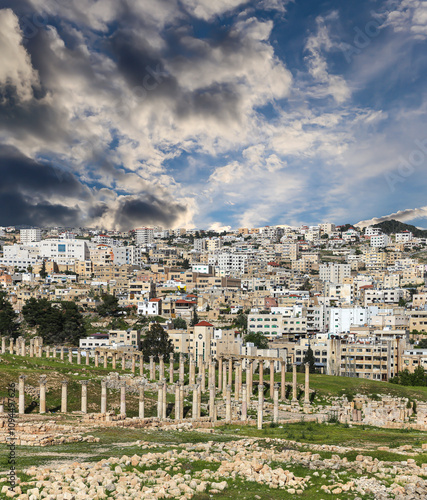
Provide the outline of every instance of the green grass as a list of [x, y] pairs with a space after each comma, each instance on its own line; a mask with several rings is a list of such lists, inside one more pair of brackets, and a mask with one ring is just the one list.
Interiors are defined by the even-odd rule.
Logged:
[[[254, 427], [248, 427], [230, 425], [219, 427], [215, 429], [225, 435], [234, 435], [263, 438], [268, 437], [286, 439], [304, 443], [323, 444], [356, 447], [363, 447], [390, 446], [390, 448], [395, 448], [407, 444], [418, 446], [427, 441], [427, 433], [420, 431], [412, 430], [408, 432], [406, 429], [387, 429], [368, 426], [361, 426], [347, 427], [342, 424], [323, 424], [312, 422], [298, 422], [300, 423], [285, 424], [283, 428], [277, 427], [272, 428], [265, 426], [261, 431]], [[240, 431], [236, 432], [237, 427]]]

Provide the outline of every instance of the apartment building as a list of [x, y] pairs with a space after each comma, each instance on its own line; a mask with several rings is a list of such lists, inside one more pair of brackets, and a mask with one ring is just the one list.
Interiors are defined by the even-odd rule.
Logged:
[[427, 333], [427, 311], [412, 311], [410, 314], [409, 326], [409, 330], [412, 331], [412, 330], [416, 330], [423, 333]]
[[146, 246], [154, 242], [154, 229], [149, 227], [141, 227], [143, 228], [138, 228], [135, 230], [136, 242], [137, 245]]
[[343, 283], [345, 278], [351, 277], [351, 264], [342, 264], [328, 263], [326, 264], [320, 264], [319, 269], [319, 276], [320, 280], [327, 282], [336, 283]]
[[90, 259], [90, 251], [86, 240], [70, 239], [66, 240], [58, 239], [47, 239], [36, 243], [39, 249], [41, 258], [53, 260], [59, 264], [74, 264], [76, 260], [84, 261]]
[[39, 228], [32, 228], [30, 229], [21, 229], [20, 232], [20, 241], [21, 245], [27, 245], [30, 243], [37, 242], [41, 241], [41, 229]]
[[125, 331], [121, 330], [113, 330], [109, 331], [109, 337], [110, 345], [114, 348], [126, 347], [130, 347], [139, 350], [141, 349], [141, 330], [129, 330], [131, 329]]
[[307, 319], [304, 317], [295, 317], [279, 314], [263, 314], [251, 313], [248, 317], [248, 332], [259, 332], [269, 337], [276, 337], [286, 335], [296, 335], [305, 336], [307, 333]]

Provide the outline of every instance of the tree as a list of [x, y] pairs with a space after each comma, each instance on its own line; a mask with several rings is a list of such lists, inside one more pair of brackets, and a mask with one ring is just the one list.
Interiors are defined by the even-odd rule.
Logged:
[[268, 347], [268, 340], [266, 336], [262, 333], [260, 332], [249, 332], [244, 338], [245, 343], [252, 343], [259, 349], [267, 349]]
[[17, 321], [17, 315], [13, 309], [11, 304], [7, 298], [7, 293], [0, 290], [0, 334], [3, 335], [9, 336], [15, 339], [18, 337], [19, 325]]
[[405, 302], [404, 298], [400, 297], [399, 300], [398, 306], [401, 307], [405, 307], [406, 305], [406, 300]]
[[160, 324], [155, 323], [151, 327], [147, 332], [142, 342], [142, 348], [144, 356], [145, 361], [148, 361], [150, 356], [154, 356], [157, 362], [159, 355], [163, 355], [165, 358], [171, 353], [173, 353], [174, 349], [172, 341], [169, 337], [167, 333]]
[[240, 310], [236, 318], [234, 319], [233, 324], [234, 326], [243, 332], [247, 332], [248, 319], [246, 314], [245, 314], [241, 311]]
[[68, 343], [74, 345], [78, 345], [78, 341], [82, 338], [86, 336], [86, 329], [84, 323], [82, 314], [79, 312], [78, 307], [74, 302], [70, 301], [53, 304], [44, 298], [40, 299], [31, 298], [23, 307], [22, 312], [25, 320], [30, 327], [37, 327], [37, 332], [47, 344], [58, 343]]
[[311, 373], [315, 373], [315, 359], [313, 351], [311, 348], [311, 346], [309, 346], [303, 359], [303, 364], [308, 363], [309, 365], [309, 372]]
[[193, 309], [193, 312], [192, 317], [190, 322], [190, 326], [193, 326], [199, 323], [199, 318], [197, 314], [196, 309]]
[[46, 262], [47, 261], [43, 260], [41, 269], [39, 274], [42, 279], [44, 279], [46, 278], [48, 273], [47, 274], [46, 267]]
[[185, 320], [183, 318], [179, 317], [178, 317], [173, 320], [173, 324], [175, 329], [185, 329], [187, 328], [187, 324]]
[[118, 298], [113, 295], [109, 294], [103, 294], [101, 297], [102, 303], [97, 307], [97, 311], [100, 316], [104, 317], [109, 316], [113, 316], [117, 315], [120, 310]]

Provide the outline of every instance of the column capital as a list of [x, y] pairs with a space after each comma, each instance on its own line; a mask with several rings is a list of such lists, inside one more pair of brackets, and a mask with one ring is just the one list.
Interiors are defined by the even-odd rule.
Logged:
[[63, 385], [68, 385], [69, 381], [67, 380], [62, 380], [61, 383]]
[[23, 381], [27, 378], [26, 375], [21, 375], [18, 377], [20, 378], [18, 379]]
[[83, 385], [87, 386], [89, 381], [87, 380], [82, 380], [81, 379], [80, 384]]

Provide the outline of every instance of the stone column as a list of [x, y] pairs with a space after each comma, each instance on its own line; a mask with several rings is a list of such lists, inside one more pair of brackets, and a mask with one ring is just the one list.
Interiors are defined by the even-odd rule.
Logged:
[[169, 357], [169, 383], [172, 384], [174, 383], [174, 356], [172, 352]]
[[112, 370], [116, 370], [117, 354], [115, 351], [113, 354], [112, 352]]
[[101, 383], [101, 413], [104, 414], [107, 412], [107, 384], [106, 380], [102, 380]]
[[174, 384], [175, 388], [175, 409], [174, 407], [175, 415], [175, 420], [179, 420], [180, 416], [180, 391], [179, 382], [177, 382]]
[[281, 399], [284, 400], [285, 400], [286, 396], [286, 363], [285, 361], [281, 361]]
[[164, 419], [166, 419], [167, 415], [167, 383], [166, 378], [163, 378], [163, 391], [162, 396], [163, 394], [163, 399], [162, 412], [163, 410], [162, 417]]
[[65, 347], [61, 346], [60, 351], [60, 359], [63, 360], [64, 360], [64, 348]]
[[239, 364], [238, 368], [239, 376], [239, 383], [238, 390], [239, 396], [241, 395], [243, 382], [243, 359]]
[[12, 354], [13, 356], [14, 350], [14, 342], [13, 338], [10, 338], [9, 341], [9, 350], [10, 354]]
[[293, 372], [292, 391], [292, 402], [297, 402], [297, 364], [295, 363], [293, 363]]
[[199, 385], [195, 384], [193, 386], [193, 398], [192, 415], [192, 419], [195, 420], [197, 419], [199, 414], [198, 403], [198, 386]]
[[219, 374], [219, 378], [222, 374], [222, 383], [223, 393], [224, 395], [226, 391], [227, 381], [227, 365], [225, 362], [223, 365], [223, 373], [221, 374]]
[[257, 428], [262, 430], [263, 420], [264, 398], [264, 386], [260, 384], [258, 386], [258, 403], [257, 424]]
[[68, 352], [68, 359], [69, 363], [72, 363], [73, 361], [72, 349], [73, 348], [69, 347]]
[[108, 356], [107, 352], [104, 351], [103, 356], [103, 366], [104, 368], [108, 368]]
[[231, 413], [231, 385], [228, 384], [226, 387], [226, 412], [225, 419], [226, 423], [231, 423], [232, 414]]
[[248, 401], [249, 403], [251, 396], [252, 398], [253, 390], [253, 360], [249, 360], [249, 361], [247, 365], [247, 387]]
[[206, 391], [206, 365], [205, 361], [202, 361], [201, 364], [200, 368], [201, 370], [201, 391], [204, 392]]
[[94, 352], [94, 355], [95, 367], [98, 367], [99, 365], [99, 353], [96, 349]]
[[150, 375], [150, 380], [155, 380], [155, 368], [154, 357], [152, 354], [150, 357], [149, 355], [149, 359], [150, 365], [149, 364]]
[[184, 382], [184, 368], [185, 370], [184, 362], [184, 358], [183, 354], [180, 354], [179, 357], [179, 382], [183, 384]]
[[30, 341], [29, 350], [29, 352], [30, 358], [34, 357], [34, 342], [32, 338]]
[[310, 405], [309, 383], [309, 370], [310, 366], [309, 363], [305, 363], [305, 381], [304, 400], [304, 404], [306, 405]]
[[41, 342], [38, 347], [38, 357], [40, 357], [41, 359], [42, 355], [43, 348], [41, 344]]
[[19, 398], [18, 413], [20, 414], [24, 414], [25, 412], [25, 375], [20, 375], [19, 378]]
[[163, 412], [163, 386], [162, 382], [157, 384], [158, 388], [158, 399], [157, 412], [157, 416], [160, 420], [162, 418]]
[[87, 412], [87, 394], [88, 380], [82, 380], [81, 383], [82, 387], [81, 398], [81, 412], [84, 414], [88, 413]]
[[144, 395], [145, 387], [145, 382], [143, 381], [139, 386], [139, 418], [142, 419], [144, 418], [145, 410], [145, 393]]
[[233, 379], [232, 377], [233, 363], [233, 359], [231, 358], [229, 359], [228, 368], [228, 385], [232, 386]]
[[81, 363], [81, 350], [79, 347], [77, 350], [77, 364], [80, 365]]
[[1, 354], [5, 354], [6, 352], [6, 338], [4, 337], [2, 337], [1, 342]]
[[239, 388], [240, 385], [239, 372], [240, 363], [235, 363], [235, 397], [234, 395], [235, 401], [238, 401], [240, 399]]
[[215, 421], [215, 392], [216, 388], [215, 384], [210, 384], [209, 389], [209, 418], [210, 416], [212, 422]]
[[278, 384], [275, 384], [274, 387], [273, 392], [274, 390], [273, 397], [273, 405], [274, 403], [273, 410], [273, 421], [274, 423], [278, 423], [279, 408], [279, 388]]
[[121, 381], [120, 386], [120, 414], [125, 416], [126, 418], [126, 383], [125, 381]]
[[179, 418], [181, 421], [184, 417], [184, 384], [180, 382], [179, 383], [179, 397], [180, 403], [179, 414]]
[[261, 360], [259, 362], [259, 384], [262, 385], [263, 385], [264, 381], [264, 362], [265, 361]]
[[3, 414], [4, 412], [4, 401], [2, 401], [4, 400], [0, 401], [0, 414]]
[[67, 413], [67, 388], [68, 382], [67, 380], [63, 380], [62, 382], [61, 401], [61, 412], [63, 413]]
[[132, 354], [131, 359], [131, 370], [132, 374], [135, 374], [136, 366], [135, 354]]
[[190, 357], [190, 361], [189, 380], [189, 385], [195, 385], [195, 363], [193, 359], [191, 358]]
[[274, 386], [274, 375], [275, 373], [274, 360], [270, 360], [270, 397], [273, 398]]
[[25, 356], [26, 354], [26, 349], [25, 340], [26, 339], [22, 338], [20, 348], [21, 346], [21, 356]]
[[86, 365], [89, 365], [90, 363], [90, 350], [86, 350], [85, 353], [86, 351], [86, 357], [85, 361]]
[[124, 352], [122, 355], [122, 371], [125, 371], [126, 369], [126, 355]]
[[46, 381], [45, 377], [40, 377], [39, 381], [40, 385], [40, 414], [42, 414], [46, 413]]
[[143, 362], [144, 362], [143, 358], [143, 354], [141, 353], [139, 357], [139, 369], [140, 375], [142, 378], [143, 374]]
[[204, 361], [203, 354], [199, 354], [198, 357], [197, 361], [197, 365], [199, 369], [199, 372], [198, 372], [200, 375], [200, 369], [203, 362]]
[[242, 421], [246, 421], [247, 419], [247, 409], [248, 405], [247, 394], [247, 386], [248, 385], [244, 384], [242, 386], [242, 410], [241, 419]]
[[159, 381], [163, 381], [164, 375], [164, 357], [163, 355], [159, 355]]
[[209, 388], [212, 384], [213, 385], [216, 387], [216, 383], [215, 370], [216, 366], [215, 361], [211, 360], [209, 363], [208, 378], [209, 384]]
[[45, 349], [46, 351], [46, 358], [50, 358], [50, 347], [48, 346], [47, 345]]
[[198, 418], [200, 418], [201, 412], [201, 400], [202, 390], [201, 377], [197, 377], [197, 382], [198, 388], [197, 386], [198, 398]]
[[223, 368], [223, 358], [220, 356], [218, 359], [218, 392], [222, 392], [223, 384], [222, 376]]

